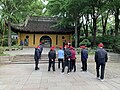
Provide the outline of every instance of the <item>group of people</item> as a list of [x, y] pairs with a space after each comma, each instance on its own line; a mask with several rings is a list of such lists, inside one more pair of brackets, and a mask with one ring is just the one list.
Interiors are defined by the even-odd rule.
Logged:
[[[76, 53], [75, 49], [70, 45], [72, 44], [65, 44], [64, 47], [60, 46], [58, 52], [57, 59], [58, 57], [58, 68], [62, 67], [62, 74], [64, 74], [65, 68], [66, 66], [67, 68], [67, 74], [70, 74], [71, 70], [72, 71], [76, 72]], [[101, 80], [102, 82], [104, 79], [104, 77], [105, 65], [108, 59], [107, 52], [106, 52], [104, 48], [103, 50], [104, 45], [101, 43], [97, 46], [100, 47], [96, 50], [95, 55], [96, 69], [97, 75], [97, 79]], [[48, 71], [50, 71], [51, 70], [51, 66], [53, 71], [55, 71], [55, 65], [56, 55], [56, 51], [54, 46], [53, 45], [50, 49], [50, 51], [48, 53], [49, 63], [48, 67]], [[87, 47], [83, 45], [84, 46], [80, 46], [81, 50], [81, 60], [82, 64], [81, 71], [85, 71], [86, 73], [87, 69], [87, 65], [88, 53]], [[43, 48], [42, 44], [40, 42], [40, 45], [35, 48], [35, 52], [34, 56], [35, 62], [35, 70], [36, 70], [40, 69], [38, 67], [39, 58], [40, 59]], [[101, 66], [101, 74], [100, 76], [99, 70]]]
[[[76, 59], [76, 55], [75, 51], [73, 47], [68, 45], [65, 45], [65, 46], [63, 49], [61, 45], [59, 48], [58, 53], [58, 68], [60, 68], [60, 63], [63, 63], [61, 64], [62, 68], [62, 73], [64, 73], [65, 67], [68, 67], [67, 70], [68, 75], [70, 71], [71, 72], [74, 68], [74, 73], [76, 70], [76, 63], [75, 65]], [[48, 54], [49, 62], [48, 71], [50, 71], [52, 65], [53, 71], [55, 71], [55, 64], [56, 54], [55, 47], [51, 47], [51, 48]]]

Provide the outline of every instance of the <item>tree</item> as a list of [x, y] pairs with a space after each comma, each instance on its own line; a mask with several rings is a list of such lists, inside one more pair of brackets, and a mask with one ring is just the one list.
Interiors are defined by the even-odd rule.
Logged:
[[[1, 8], [0, 9], [0, 17], [1, 19], [5, 19], [5, 17], [8, 22], [9, 31], [9, 34], [10, 34], [10, 26], [11, 23], [19, 23], [23, 22], [26, 18], [28, 16], [33, 16], [42, 15], [42, 11], [43, 7], [42, 2], [38, 0], [33, 0], [35, 1], [31, 0], [18, 0], [20, 1], [16, 0], [2, 0], [0, 3]], [[11, 44], [11, 39], [10, 41], [11, 35], [9, 35], [7, 36], [9, 36], [8, 41], [8, 45], [10, 48]], [[2, 26], [3, 28], [3, 25]]]
[[115, 36], [119, 35], [118, 34], [119, 26], [119, 21], [120, 7], [120, 1], [118, 0], [109, 0], [109, 7], [110, 9], [113, 13], [115, 17]]

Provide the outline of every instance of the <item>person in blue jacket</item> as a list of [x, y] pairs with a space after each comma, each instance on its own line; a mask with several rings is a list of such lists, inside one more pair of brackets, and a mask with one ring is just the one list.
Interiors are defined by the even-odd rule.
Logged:
[[[102, 80], [100, 81], [104, 81], [104, 75], [105, 65], [108, 59], [107, 52], [104, 48], [103, 50], [103, 46], [105, 46], [101, 43], [97, 46], [100, 47], [96, 50], [95, 55], [96, 68], [97, 74], [97, 79]], [[99, 75], [99, 70], [101, 66], [101, 75]]]
[[60, 46], [58, 52], [58, 68], [60, 68], [60, 62], [62, 62], [62, 67], [63, 69], [63, 65], [64, 55], [64, 49], [63, 51], [62, 46]]
[[80, 46], [81, 49], [82, 47], [81, 53], [81, 57], [82, 67], [82, 71], [87, 71], [87, 65], [88, 53], [88, 49], [87, 51], [86, 46]]
[[38, 64], [39, 62], [40, 56], [39, 52], [40, 54], [39, 50], [40, 46], [37, 46], [35, 49], [34, 55], [35, 63], [35, 70], [39, 70]]

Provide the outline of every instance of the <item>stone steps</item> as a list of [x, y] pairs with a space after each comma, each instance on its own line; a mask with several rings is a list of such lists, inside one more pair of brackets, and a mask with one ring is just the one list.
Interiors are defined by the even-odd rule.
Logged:
[[[14, 56], [14, 58], [11, 63], [16, 63], [21, 64], [19, 63], [24, 64], [33, 64], [35, 62], [34, 59], [34, 55], [30, 55], [26, 54], [28, 55], [18, 55]], [[40, 58], [39, 62], [44, 63], [48, 63], [49, 59], [48, 60], [48, 55], [46, 54], [42, 54], [41, 56], [41, 60]]]
[[[18, 55], [14, 56], [14, 57], [11, 61], [11, 63], [16, 64], [31, 64], [35, 63], [34, 59], [34, 55], [30, 55], [26, 54], [28, 55]], [[41, 58], [39, 61], [40, 64], [47, 63], [49, 62], [48, 55], [47, 54], [43, 54], [42, 53]], [[80, 63], [80, 61], [79, 57], [76, 61]], [[55, 62], [58, 63], [58, 58], [56, 58]], [[57, 56], [56, 55], [56, 57], [57, 57]]]

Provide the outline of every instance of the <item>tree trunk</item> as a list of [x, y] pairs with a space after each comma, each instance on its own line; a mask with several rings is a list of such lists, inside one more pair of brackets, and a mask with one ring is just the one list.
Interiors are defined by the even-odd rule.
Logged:
[[93, 20], [93, 46], [97, 45], [96, 44], [96, 33], [97, 29], [96, 31], [97, 28], [97, 24], [96, 26], [97, 21], [97, 17], [95, 11], [95, 7], [93, 5], [93, 14], [92, 12]]
[[8, 45], [10, 51], [11, 49], [11, 23], [12, 22], [8, 21]]
[[76, 49], [78, 44], [76, 43], [78, 43], [77, 30], [77, 19], [75, 22], [75, 47]]
[[102, 16], [102, 25], [103, 29], [102, 36], [105, 36], [106, 34], [106, 29], [107, 23], [109, 12], [108, 10], [107, 15], [105, 18], [105, 22], [104, 20], [104, 16]]
[[93, 35], [94, 33], [93, 38], [93, 46], [97, 45], [96, 44], [96, 33], [97, 29], [96, 31], [97, 27], [96, 24], [97, 18], [93, 18]]
[[82, 21], [81, 23], [77, 22], [80, 23], [78, 25], [78, 29], [77, 27], [78, 33], [77, 31], [78, 35], [78, 45], [79, 47], [80, 39], [80, 34], [81, 34], [80, 30], [82, 26]]
[[118, 34], [119, 24], [119, 8], [116, 8], [115, 15], [115, 36], [119, 35]]
[[87, 13], [86, 20], [86, 27], [85, 36], [87, 39], [88, 35], [88, 25], [89, 19], [89, 15]]
[[4, 27], [2, 37], [2, 41], [1, 46], [5, 45], [4, 44], [4, 36], [6, 28], [5, 21], [4, 19]]

